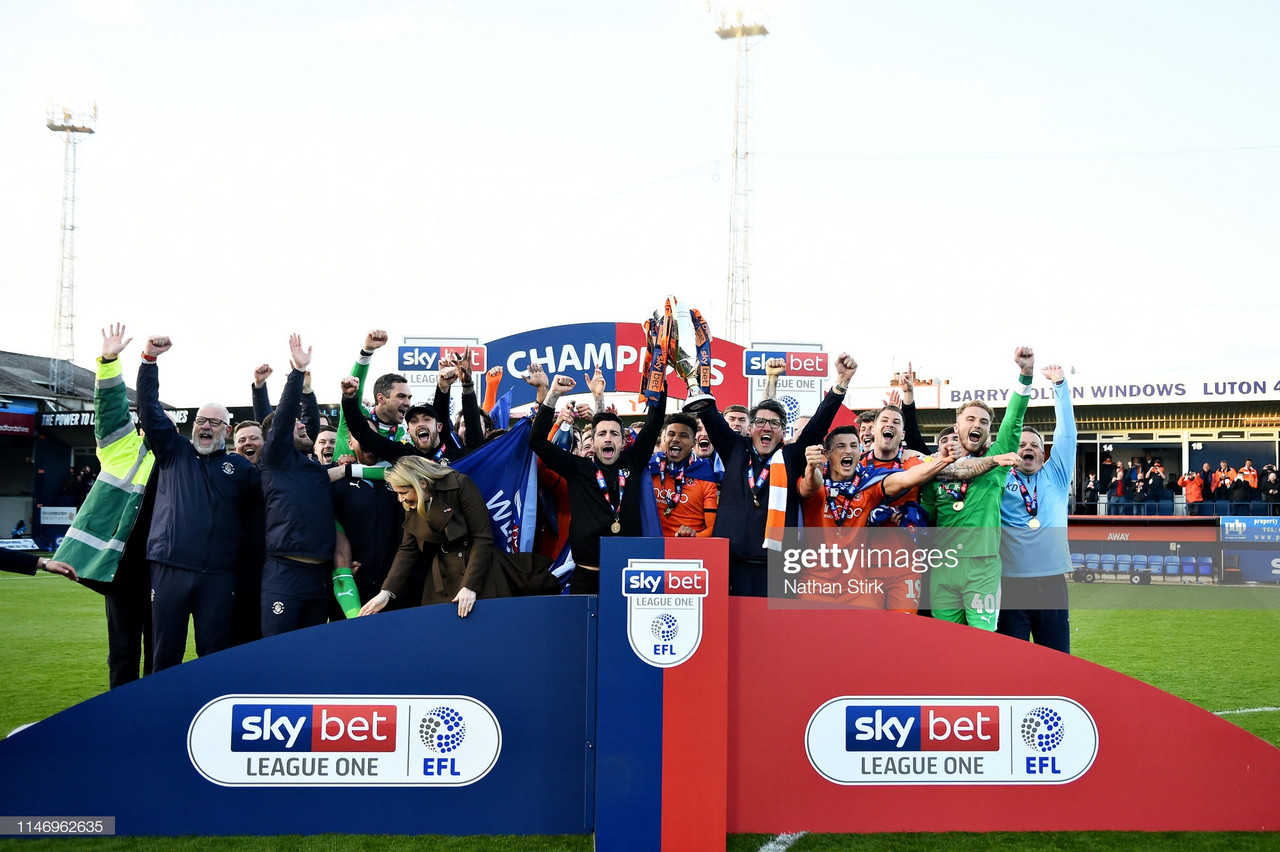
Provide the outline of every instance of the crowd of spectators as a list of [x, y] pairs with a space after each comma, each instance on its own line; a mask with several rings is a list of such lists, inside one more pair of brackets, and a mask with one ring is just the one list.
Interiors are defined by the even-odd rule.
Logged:
[[1216, 469], [1206, 461], [1198, 471], [1192, 470], [1175, 477], [1166, 471], [1161, 458], [1134, 456], [1126, 462], [1117, 462], [1108, 457], [1101, 464], [1101, 479], [1090, 472], [1080, 487], [1077, 514], [1098, 514], [1102, 496], [1106, 497], [1106, 515], [1174, 515], [1175, 495], [1183, 495], [1186, 515], [1280, 515], [1280, 474], [1274, 464], [1269, 463], [1258, 469], [1248, 457], [1237, 469], [1226, 459], [1220, 460]]

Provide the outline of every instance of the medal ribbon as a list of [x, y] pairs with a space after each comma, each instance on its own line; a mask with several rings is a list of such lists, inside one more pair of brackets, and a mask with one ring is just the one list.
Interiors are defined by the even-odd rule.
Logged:
[[753, 460], [758, 460], [759, 456], [753, 446], [747, 461], [747, 484], [753, 498], [753, 502], [756, 507], [760, 506], [759, 497], [764, 491], [769, 474], [769, 465], [765, 462], [758, 481], [754, 475]]
[[596, 477], [598, 486], [601, 490], [605, 500], [613, 512], [615, 522], [619, 522], [620, 510], [624, 492], [627, 473], [624, 469], [618, 469], [618, 502], [616, 507], [609, 498], [608, 487], [603, 473], [597, 465], [596, 470]]
[[824, 464], [824, 485], [828, 510], [837, 527], [842, 527], [847, 518], [843, 510], [851, 501], [863, 476], [861, 467], [849, 481], [834, 482], [829, 475], [828, 466]]
[[969, 481], [961, 482], [958, 491], [954, 488], [953, 484], [947, 481], [938, 481], [940, 486], [953, 500], [963, 502], [969, 483]]
[[[670, 515], [678, 504], [682, 491], [685, 479], [685, 472], [688, 467], [687, 463], [679, 467], [672, 465], [673, 485], [673, 495], [667, 498], [664, 514]], [[658, 462], [660, 474], [660, 487], [665, 488], [665, 478], [667, 466], [666, 459], [662, 458]]]
[[1036, 517], [1038, 509], [1038, 484], [1035, 488], [1033, 492], [1029, 492], [1026, 484], [1018, 473], [1014, 470], [1014, 477], [1018, 484], [1021, 495], [1028, 513], [1032, 518]]

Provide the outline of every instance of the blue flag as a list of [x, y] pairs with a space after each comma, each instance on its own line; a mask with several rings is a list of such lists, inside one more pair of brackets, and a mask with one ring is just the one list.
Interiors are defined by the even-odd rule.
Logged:
[[496, 429], [505, 429], [509, 428], [510, 412], [512, 405], [512, 396], [513, 390], [511, 388], [497, 399], [493, 407], [489, 413]]
[[496, 546], [507, 552], [532, 552], [536, 523], [537, 493], [536, 460], [529, 444], [530, 419], [524, 419], [508, 431], [450, 465], [472, 479], [484, 497], [489, 511]]

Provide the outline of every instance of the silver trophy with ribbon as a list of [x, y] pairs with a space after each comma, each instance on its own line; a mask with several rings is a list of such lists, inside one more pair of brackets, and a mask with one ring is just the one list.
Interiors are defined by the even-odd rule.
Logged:
[[714, 398], [708, 392], [711, 382], [711, 336], [707, 325], [699, 311], [679, 303], [674, 295], [667, 299], [667, 310], [674, 320], [672, 324], [668, 352], [669, 363], [675, 372], [687, 384], [687, 398], [683, 407], [684, 411], [694, 414], [704, 411], [714, 405]]

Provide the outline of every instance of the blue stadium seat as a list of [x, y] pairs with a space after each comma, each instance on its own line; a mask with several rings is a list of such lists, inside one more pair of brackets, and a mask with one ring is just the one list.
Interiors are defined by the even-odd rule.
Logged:
[[1110, 573], [1118, 578], [1116, 566], [1116, 558], [1115, 554], [1106, 553], [1108, 554], [1102, 554], [1100, 570], [1102, 574]]
[[1085, 557], [1083, 553], [1073, 552], [1070, 556], [1072, 567], [1076, 569], [1084, 569], [1085, 565]]
[[1133, 558], [1130, 554], [1119, 554], [1116, 558], [1116, 563], [1117, 577], [1121, 573], [1127, 575], [1131, 570]]
[[1174, 501], [1171, 499], [1161, 499], [1158, 504], [1159, 508], [1158, 513], [1164, 516], [1170, 516], [1174, 514]]
[[1231, 514], [1231, 506], [1230, 501], [1220, 500], [1214, 502], [1214, 514], [1221, 516], [1227, 516]]
[[1180, 560], [1178, 556], [1173, 554], [1167, 554], [1164, 559], [1165, 574], [1169, 577], [1178, 577], [1180, 570]]
[[1148, 557], [1143, 554], [1136, 554], [1132, 556], [1132, 569], [1135, 571], [1148, 571]]
[[1212, 582], [1214, 567], [1212, 557], [1208, 556], [1200, 556], [1197, 560], [1198, 577], [1207, 577]]
[[1163, 555], [1157, 554], [1149, 556], [1147, 564], [1149, 573], [1155, 576], [1160, 576], [1163, 580]]
[[1096, 578], [1100, 571], [1100, 555], [1096, 553], [1085, 553], [1085, 560], [1086, 582], [1091, 582]]
[[1194, 582], [1196, 571], [1196, 560], [1194, 556], [1181, 556], [1181, 567], [1182, 581], [1185, 582], [1186, 577], [1192, 577]]
[[1265, 516], [1269, 514], [1268, 504], [1262, 500], [1254, 500], [1250, 502], [1250, 514], [1257, 516]]

